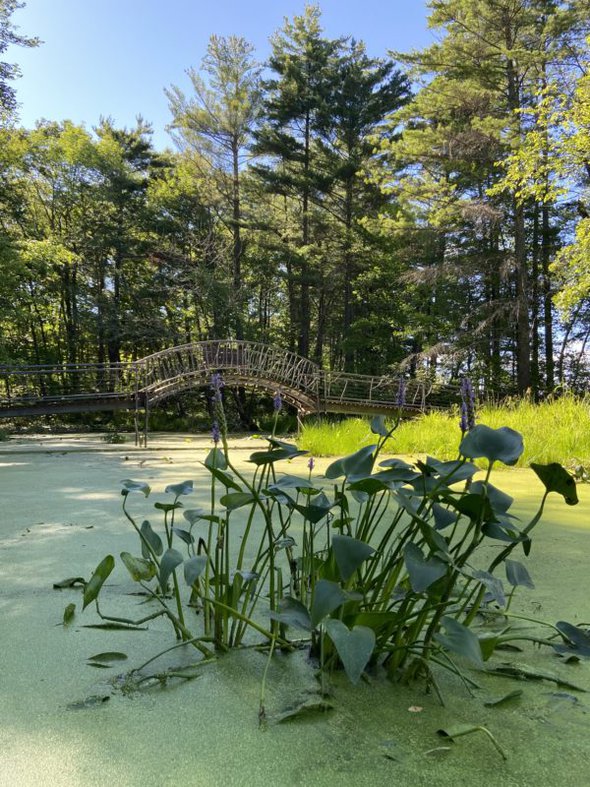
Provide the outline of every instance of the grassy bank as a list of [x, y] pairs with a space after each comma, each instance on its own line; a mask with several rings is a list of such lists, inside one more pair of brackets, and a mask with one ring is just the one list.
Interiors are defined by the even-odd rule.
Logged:
[[[531, 462], [545, 463], [554, 461], [570, 466], [577, 465], [590, 466], [590, 398], [578, 399], [567, 396], [540, 404], [520, 400], [499, 406], [487, 406], [477, 409], [477, 421], [493, 428], [507, 426], [520, 432], [524, 436], [525, 451], [518, 464], [525, 467]], [[402, 423], [387, 444], [386, 451], [393, 454], [430, 454], [442, 459], [450, 459], [456, 456], [460, 435], [458, 413], [431, 413]], [[317, 456], [347, 454], [376, 441], [370, 430], [370, 420], [352, 417], [340, 422], [324, 420], [306, 423], [298, 442], [300, 446]]]

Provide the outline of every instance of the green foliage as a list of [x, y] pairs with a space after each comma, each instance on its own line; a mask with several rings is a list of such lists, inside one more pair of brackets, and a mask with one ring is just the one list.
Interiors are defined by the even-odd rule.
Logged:
[[[381, 452], [391, 435], [380, 418], [371, 424], [378, 441], [330, 464], [324, 476], [279, 475], [280, 464], [302, 454], [295, 446], [270, 436], [267, 450], [251, 454], [252, 474], [243, 474], [231, 461], [224, 435], [203, 463], [210, 475], [210, 503], [207, 509], [185, 508], [179, 499], [194, 494], [191, 480], [166, 486], [170, 502], [155, 501], [154, 507], [164, 522], [156, 529], [145, 519], [140, 527], [129, 509], [131, 495], [149, 497], [150, 486], [128, 479], [122, 483], [123, 512], [139, 536], [142, 558], [123, 551], [121, 558], [132, 580], [140, 585], [154, 609], [138, 620], [109, 616], [99, 608], [99, 595], [115, 564], [109, 554], [83, 586], [84, 608], [93, 602], [104, 623], [136, 627], [156, 617], [167, 617], [179, 642], [194, 646], [207, 661], [217, 653], [257, 642], [269, 648], [269, 662], [277, 647], [287, 651], [299, 647], [302, 630], [320, 670], [322, 695], [330, 675], [340, 666], [355, 685], [372, 665], [382, 665], [391, 679], [408, 681], [421, 676], [432, 681], [431, 663], [441, 664], [462, 676], [455, 657], [481, 670], [497, 648], [514, 637], [525, 640], [531, 636], [506, 624], [510, 602], [517, 586], [534, 586], [526, 567], [510, 557], [516, 548], [529, 554], [532, 531], [541, 519], [546, 496], [555, 491], [571, 505], [577, 502], [571, 476], [559, 465], [534, 465], [546, 489], [536, 515], [524, 526], [509, 512], [514, 500], [489, 482], [496, 463], [514, 464], [523, 450], [522, 437], [512, 429], [475, 426], [461, 441], [462, 458], [446, 463], [430, 457], [411, 465], [399, 460], [381, 460]], [[563, 622], [553, 629], [577, 656], [590, 652], [587, 633]], [[481, 562], [481, 547], [499, 541], [502, 547], [486, 570], [473, 568]], [[501, 628], [477, 628], [478, 613], [501, 617]], [[476, 468], [465, 456], [485, 459], [485, 479], [474, 481]], [[503, 563], [511, 590], [508, 600], [500, 577], [492, 572]], [[142, 671], [153, 659], [129, 673], [138, 686], [147, 678]], [[93, 657], [94, 666], [116, 659], [113, 652]], [[265, 669], [259, 717], [264, 720]], [[189, 529], [177, 527], [181, 510]], [[71, 622], [74, 610], [68, 606], [63, 622]], [[71, 587], [74, 580], [64, 580], [61, 587]]]
[[[526, 466], [532, 463], [548, 464], [555, 461], [568, 466], [587, 466], [590, 462], [590, 402], [587, 398], [565, 395], [537, 404], [525, 399], [509, 401], [501, 405], [483, 405], [478, 412], [478, 419], [495, 429], [505, 425], [523, 435], [525, 449], [515, 466]], [[433, 412], [408, 421], [403, 421], [383, 450], [387, 453], [414, 455], [425, 453], [447, 460], [455, 458], [457, 441], [459, 434], [459, 413]], [[336, 423], [324, 421], [305, 423], [298, 444], [315, 456], [338, 455], [349, 452], [360, 445], [370, 445], [374, 440], [368, 420], [352, 418]]]

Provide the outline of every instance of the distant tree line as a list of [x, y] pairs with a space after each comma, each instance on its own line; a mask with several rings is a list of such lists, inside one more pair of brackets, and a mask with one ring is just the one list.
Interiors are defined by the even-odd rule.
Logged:
[[[587, 0], [431, 0], [429, 23], [438, 30], [437, 42], [421, 51], [370, 58], [363, 43], [349, 37], [330, 39], [322, 33], [320, 8], [311, 5], [272, 35], [269, 62], [258, 63], [252, 47], [242, 37], [212, 37], [200, 68], [190, 70], [191, 93], [172, 86], [167, 91], [175, 150], [155, 151], [149, 124], [139, 117], [134, 128], [119, 128], [107, 117], [92, 131], [67, 121], [40, 121], [33, 130], [18, 127], [12, 83], [17, 67], [0, 63], [0, 363], [115, 362], [137, 358], [172, 345], [211, 338], [237, 337], [277, 344], [311, 358], [327, 369], [380, 374], [402, 362], [408, 374], [457, 379], [466, 372], [492, 392], [547, 394], [563, 383], [583, 389], [590, 373], [583, 361], [590, 334], [590, 22]], [[35, 45], [37, 41], [16, 36], [9, 17], [19, 3], [0, 0], [0, 56], [8, 44]]]

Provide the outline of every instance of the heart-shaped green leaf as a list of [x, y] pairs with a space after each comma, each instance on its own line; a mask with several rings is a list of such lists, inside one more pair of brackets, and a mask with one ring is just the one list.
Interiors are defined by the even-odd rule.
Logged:
[[237, 509], [254, 501], [254, 497], [250, 493], [238, 492], [228, 493], [220, 498], [220, 503], [230, 511]]
[[312, 627], [309, 611], [300, 601], [290, 596], [286, 596], [280, 600], [278, 611], [270, 613], [270, 618], [286, 625], [305, 630], [310, 631]]
[[460, 445], [460, 453], [464, 456], [471, 459], [482, 458], [487, 458], [490, 463], [500, 461], [508, 465], [515, 465], [524, 450], [522, 435], [508, 427], [502, 427], [494, 429], [484, 425], [477, 425], [464, 437]]
[[510, 559], [506, 559], [505, 564], [506, 576], [508, 581], [513, 587], [518, 586], [526, 587], [530, 589], [534, 589], [534, 584], [525, 566], [521, 563]]
[[476, 666], [482, 669], [484, 667], [481, 649], [479, 641], [476, 635], [468, 628], [455, 619], [448, 616], [444, 616], [441, 621], [443, 627], [445, 628], [446, 634], [444, 635], [440, 632], [435, 635], [435, 639], [444, 647], [453, 652], [464, 657]]
[[327, 580], [322, 579], [316, 583], [311, 608], [311, 622], [314, 627], [321, 623], [324, 619], [328, 615], [348, 600], [348, 596], [337, 583]]
[[176, 550], [170, 547], [163, 555], [160, 564], [160, 568], [159, 581], [162, 591], [165, 591], [170, 575], [178, 565], [180, 565], [183, 561], [182, 555]]
[[190, 495], [193, 491], [193, 480], [188, 480], [175, 484], [171, 484], [166, 486], [164, 492], [172, 494], [177, 497], [183, 495]]
[[214, 469], [225, 470], [227, 467], [227, 462], [224, 454], [222, 450], [218, 448], [212, 448], [209, 452], [204, 462], [205, 466], [210, 470]]
[[206, 567], [207, 563], [207, 557], [204, 555], [197, 555], [184, 562], [184, 576], [186, 584], [191, 587], [199, 576], [202, 574]]
[[144, 482], [137, 482], [130, 479], [122, 480], [122, 488], [121, 495], [126, 496], [132, 492], [138, 492], [144, 494], [145, 498], [149, 496], [151, 490], [149, 485]]
[[404, 559], [410, 582], [413, 591], [417, 593], [424, 592], [435, 582], [446, 574], [448, 567], [446, 563], [435, 557], [426, 559], [418, 546], [409, 542], [404, 549]]
[[346, 582], [366, 559], [367, 559], [375, 552], [374, 548], [364, 542], [345, 535], [334, 535], [332, 539], [332, 547], [334, 555], [340, 574], [341, 579]]
[[347, 675], [352, 684], [357, 684], [374, 651], [376, 639], [374, 631], [370, 628], [363, 626], [355, 626], [351, 631], [342, 621], [335, 619], [329, 619], [324, 622], [324, 627], [328, 635], [334, 644]]
[[342, 477], [359, 479], [367, 476], [371, 474], [374, 462], [374, 455], [375, 445], [366, 446], [349, 456], [339, 459], [331, 464], [325, 471], [325, 477], [331, 480]]
[[558, 463], [552, 463], [545, 465], [531, 463], [531, 467], [545, 486], [547, 492], [556, 492], [564, 497], [565, 502], [569, 505], [576, 505], [578, 501], [575, 479]]

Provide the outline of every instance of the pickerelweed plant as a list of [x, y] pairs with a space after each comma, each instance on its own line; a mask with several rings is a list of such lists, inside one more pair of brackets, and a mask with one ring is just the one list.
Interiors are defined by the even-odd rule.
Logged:
[[[390, 678], [407, 682], [421, 676], [438, 691], [432, 665], [448, 668], [470, 684], [460, 665], [464, 659], [482, 670], [496, 648], [505, 647], [508, 640], [527, 639], [552, 646], [560, 653], [590, 650], [587, 631], [565, 623], [549, 626], [550, 635], [545, 639], [518, 628], [523, 618], [509, 610], [517, 586], [534, 587], [525, 565], [511, 557], [517, 548], [529, 554], [533, 529], [540, 521], [548, 494], [559, 493], [570, 506], [578, 502], [574, 480], [559, 464], [531, 465], [545, 488], [537, 513], [524, 525], [510, 512], [514, 499], [490, 483], [495, 464], [514, 465], [524, 448], [520, 434], [508, 428], [495, 429], [462, 421], [462, 437], [457, 460], [442, 462], [430, 457], [411, 465], [396, 458], [380, 460], [380, 451], [398, 424], [389, 429], [381, 416], [372, 421], [375, 443], [329, 465], [322, 476], [315, 475], [312, 457], [303, 476], [279, 472], [279, 467], [306, 452], [271, 435], [267, 449], [251, 453], [252, 474], [243, 473], [232, 463], [226, 437], [221, 378], [214, 379], [214, 445], [203, 463], [209, 475], [208, 507], [187, 508], [181, 500], [193, 492], [192, 480], [166, 486], [168, 501], [154, 503], [164, 522], [159, 530], [130, 511], [130, 497], [136, 492], [148, 497], [152, 491], [145, 483], [127, 480], [122, 483], [123, 512], [138, 535], [141, 555], [121, 553], [122, 562], [156, 607], [138, 620], [109, 616], [99, 606], [101, 589], [116, 563], [111, 554], [103, 559], [83, 589], [83, 606], [93, 604], [103, 621], [136, 626], [160, 616], [169, 619], [179, 646], [196, 647], [201, 663], [235, 647], [268, 648], [269, 661], [275, 651], [307, 647], [319, 669], [322, 692], [326, 692], [328, 675], [340, 667], [354, 684], [369, 668], [385, 669]], [[149, 677], [145, 664], [131, 672], [137, 685]], [[475, 480], [477, 458], [488, 463], [482, 478]], [[503, 569], [509, 592], [498, 570]], [[264, 690], [260, 710], [264, 717]]]

